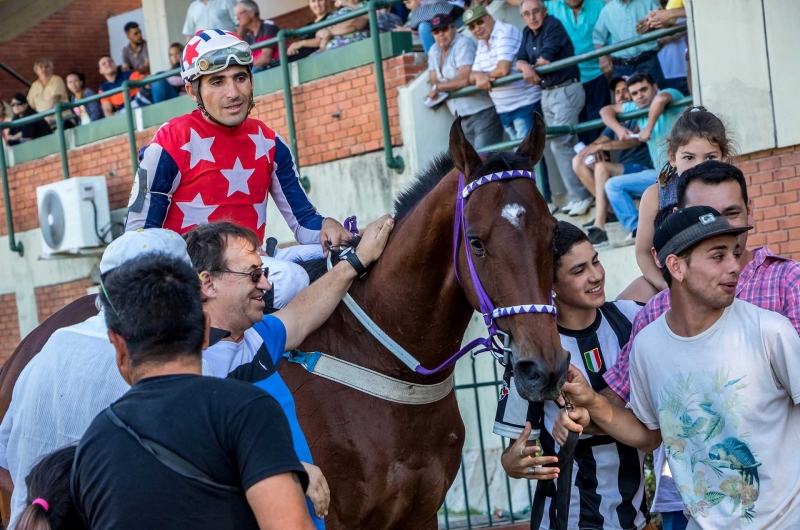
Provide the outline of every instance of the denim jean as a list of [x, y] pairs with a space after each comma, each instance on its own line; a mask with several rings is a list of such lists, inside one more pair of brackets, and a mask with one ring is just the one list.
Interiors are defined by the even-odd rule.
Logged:
[[158, 103], [178, 96], [178, 91], [165, 80], [161, 80], [150, 84], [151, 88], [153, 100], [153, 103]]
[[424, 50], [426, 55], [435, 42], [432, 34], [430, 22], [425, 22], [419, 23], [417, 30]]
[[533, 120], [533, 114], [534, 110], [542, 111], [540, 104], [537, 110], [537, 104], [531, 104], [503, 113], [498, 113], [502, 125], [505, 131], [511, 140], [523, 139], [527, 135], [531, 128]]
[[681, 510], [674, 512], [667, 512], [661, 513], [663, 524], [663, 530], [685, 530], [688, 525], [688, 520]]
[[646, 189], [656, 182], [657, 170], [649, 169], [638, 173], [617, 176], [608, 180], [605, 185], [606, 196], [619, 221], [628, 232], [632, 232], [638, 227], [638, 211], [634, 203], [634, 198], [641, 198]]

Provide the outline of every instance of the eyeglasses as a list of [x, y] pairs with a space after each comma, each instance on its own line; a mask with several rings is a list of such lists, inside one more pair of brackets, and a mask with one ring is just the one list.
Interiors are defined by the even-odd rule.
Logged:
[[472, 22], [473, 23], [468, 24], [468, 28], [471, 32], [475, 27], [484, 25], [485, 21], [486, 22], [485, 18], [481, 18], [477, 20]]
[[254, 284], [258, 284], [261, 280], [262, 276], [269, 277], [269, 267], [255, 269], [250, 272], [241, 272], [221, 269], [212, 272], [225, 273], [238, 275], [245, 276], [249, 276], [251, 280]]
[[20, 106], [21, 106], [25, 103], [13, 101], [10, 104], [11, 107]]
[[534, 8], [534, 9], [527, 11], [521, 13], [522, 17], [525, 18], [532, 18], [541, 14], [544, 12], [544, 8]]

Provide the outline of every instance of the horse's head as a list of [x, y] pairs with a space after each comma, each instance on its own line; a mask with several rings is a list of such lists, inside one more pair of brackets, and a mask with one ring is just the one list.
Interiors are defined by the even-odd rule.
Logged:
[[[458, 257], [464, 290], [472, 306], [479, 309], [479, 300], [468, 267], [466, 252], [471, 253], [476, 272], [495, 308], [532, 304], [549, 304], [553, 278], [553, 242], [557, 225], [534, 181], [528, 178], [516, 178], [483, 184], [472, 193], [464, 208], [468, 248], [461, 248]], [[496, 320], [497, 327], [509, 335], [517, 390], [523, 398], [532, 401], [555, 399], [566, 376], [570, 358], [562, 347], [553, 314], [526, 313], [502, 317]], [[543, 154], [546, 134], [543, 119], [536, 113], [531, 131], [514, 154], [488, 153], [482, 159], [464, 136], [459, 118], [453, 125], [450, 134], [450, 152], [456, 167], [464, 174], [466, 184], [491, 173], [513, 170], [532, 170]]]

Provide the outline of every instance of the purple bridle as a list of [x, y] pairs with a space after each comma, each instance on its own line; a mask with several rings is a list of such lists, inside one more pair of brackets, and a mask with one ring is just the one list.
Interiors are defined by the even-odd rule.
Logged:
[[[459, 182], [456, 203], [454, 230], [453, 260], [456, 277], [462, 286], [458, 265], [458, 256], [460, 235], [463, 242], [471, 279], [479, 301], [480, 310], [489, 335], [475, 339], [466, 345], [435, 369], [430, 370], [418, 366], [416, 372], [426, 375], [434, 374], [452, 365], [465, 354], [470, 352], [474, 355], [488, 351], [497, 358], [507, 361], [510, 352], [508, 335], [497, 328], [495, 321], [498, 318], [527, 313], [545, 313], [555, 316], [557, 311], [549, 294], [549, 304], [530, 304], [496, 308], [484, 288], [475, 268], [472, 255], [469, 249], [466, 220], [464, 213], [467, 199], [477, 188], [488, 183], [517, 178], [535, 179], [533, 172], [524, 170], [511, 170], [489, 174], [479, 178], [465, 186], [463, 172], [459, 177]], [[497, 339], [503, 336], [503, 345]]]
[[[464, 175], [460, 173], [455, 214], [453, 255], [454, 271], [459, 282], [463, 287], [458, 268], [458, 254], [460, 239], [462, 235], [471, 279], [479, 300], [480, 308], [489, 336], [475, 339], [463, 347], [439, 366], [430, 370], [423, 367], [409, 354], [385, 335], [353, 301], [349, 301], [356, 316], [378, 340], [382, 342], [389, 350], [418, 373], [424, 375], [431, 375], [446, 369], [467, 353], [476, 355], [487, 351], [500, 360], [507, 362], [510, 351], [510, 336], [498, 329], [495, 322], [497, 318], [527, 313], [542, 313], [556, 316], [556, 308], [553, 304], [551, 292], [548, 304], [532, 304], [495, 308], [484, 288], [478, 276], [469, 247], [464, 209], [468, 198], [478, 187], [488, 183], [517, 178], [535, 179], [533, 172], [524, 170], [511, 170], [489, 174], [479, 178], [465, 186]], [[345, 219], [345, 226], [353, 235], [358, 233], [355, 216]], [[503, 336], [503, 344], [499, 340], [499, 336]]]

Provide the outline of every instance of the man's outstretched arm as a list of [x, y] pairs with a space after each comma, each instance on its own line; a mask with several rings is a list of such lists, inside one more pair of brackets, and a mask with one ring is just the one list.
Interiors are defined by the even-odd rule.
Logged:
[[[294, 349], [312, 332], [324, 323], [337, 306], [357, 275], [355, 270], [350, 263], [342, 261], [321, 278], [302, 291], [284, 308], [274, 314], [286, 327], [286, 351]], [[356, 250], [356, 254], [365, 268], [378, 259], [386, 245], [394, 224], [393, 219], [387, 215], [368, 225]]]

